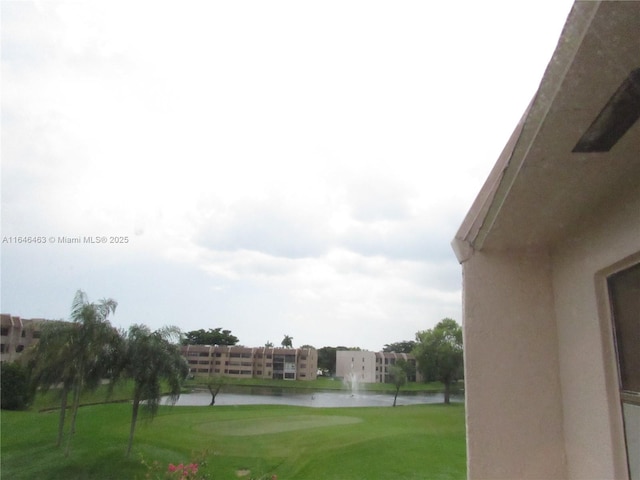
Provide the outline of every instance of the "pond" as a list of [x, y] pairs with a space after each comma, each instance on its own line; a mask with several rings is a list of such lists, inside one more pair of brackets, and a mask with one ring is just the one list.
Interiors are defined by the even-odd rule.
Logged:
[[[258, 387], [254, 388], [236, 388], [230, 387], [216, 396], [215, 405], [285, 405], [315, 407], [361, 407], [392, 406], [394, 397], [392, 393], [336, 391], [312, 391], [296, 389], [274, 389]], [[433, 393], [401, 392], [398, 396], [396, 406], [407, 405], [442, 403], [444, 398], [442, 393]], [[212, 397], [207, 390], [203, 390], [181, 395], [176, 406], [209, 406]], [[463, 402], [463, 395], [451, 395], [451, 402]]]

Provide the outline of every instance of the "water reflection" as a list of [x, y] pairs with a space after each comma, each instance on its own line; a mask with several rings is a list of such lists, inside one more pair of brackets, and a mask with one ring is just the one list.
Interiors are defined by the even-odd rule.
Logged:
[[[304, 390], [259, 387], [234, 389], [230, 387], [217, 395], [215, 401], [215, 405], [285, 405], [315, 407], [359, 407], [392, 406], [394, 395], [390, 393], [362, 392], [353, 394], [347, 391], [330, 391], [312, 392]], [[397, 406], [408, 405], [442, 403], [444, 398], [442, 393], [400, 393], [397, 400]], [[209, 406], [212, 396], [205, 390], [181, 395], [176, 405], [181, 406]], [[463, 402], [463, 396], [452, 396], [452, 402]]]

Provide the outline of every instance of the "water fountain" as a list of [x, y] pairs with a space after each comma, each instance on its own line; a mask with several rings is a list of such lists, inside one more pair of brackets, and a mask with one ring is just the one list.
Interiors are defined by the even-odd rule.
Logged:
[[352, 365], [351, 372], [343, 378], [343, 383], [351, 390], [351, 396], [358, 394], [359, 387], [359, 383], [357, 374], [353, 370], [353, 363]]

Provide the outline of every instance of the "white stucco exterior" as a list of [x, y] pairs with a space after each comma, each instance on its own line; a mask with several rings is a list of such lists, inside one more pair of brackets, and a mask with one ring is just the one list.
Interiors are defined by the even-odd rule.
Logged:
[[637, 190], [613, 202], [603, 201], [602, 209], [589, 218], [572, 236], [556, 248], [554, 255], [553, 279], [555, 295], [555, 312], [559, 343], [559, 370], [561, 379], [567, 461], [571, 478], [593, 478], [594, 473], [598, 473], [597, 478], [625, 478], [626, 470], [625, 449], [612, 326], [606, 281], [607, 276], [640, 261], [640, 191]]
[[625, 434], [607, 278], [613, 274], [640, 263], [640, 121], [636, 121], [609, 150], [594, 152], [575, 151], [575, 145], [630, 73], [640, 66], [640, 2], [576, 2], [537, 94], [456, 235], [453, 246], [463, 269], [463, 320], [467, 414], [468, 478], [597, 479], [639, 479], [640, 446], [632, 422], [640, 424], [639, 407], [625, 404], [627, 430]]
[[347, 381], [354, 381], [360, 383], [374, 383], [378, 381], [376, 377], [376, 353], [368, 351], [347, 350], [349, 351], [336, 351], [336, 377], [344, 379]]
[[423, 377], [417, 369], [416, 361], [412, 354], [392, 352], [374, 352], [358, 350], [338, 350], [336, 353], [336, 377], [343, 379], [346, 383], [384, 383], [388, 381], [390, 369], [397, 361], [402, 361], [412, 366], [415, 374], [408, 377], [408, 381], [423, 381]]

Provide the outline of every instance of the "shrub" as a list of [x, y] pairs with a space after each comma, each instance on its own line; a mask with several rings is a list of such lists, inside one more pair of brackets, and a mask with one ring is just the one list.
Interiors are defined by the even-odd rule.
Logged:
[[28, 375], [26, 369], [17, 362], [9, 363], [3, 362], [0, 366], [0, 378], [1, 382], [0, 390], [1, 408], [9, 410], [18, 410], [23, 409], [29, 406], [32, 397], [30, 388]]

